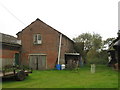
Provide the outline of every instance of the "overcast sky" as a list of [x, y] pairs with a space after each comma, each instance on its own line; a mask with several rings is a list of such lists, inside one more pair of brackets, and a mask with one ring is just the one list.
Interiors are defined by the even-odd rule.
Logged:
[[40, 19], [57, 30], [68, 36], [70, 38], [76, 37], [82, 33], [90, 32], [91, 33], [95, 32], [96, 33], [100, 34], [103, 38], [104, 39], [111, 37], [115, 37], [117, 36], [118, 26], [118, 1], [120, 0], [0, 0], [0, 32], [3, 33], [15, 36], [17, 35], [15, 34], [23, 29], [32, 22], [36, 20], [38, 18]]

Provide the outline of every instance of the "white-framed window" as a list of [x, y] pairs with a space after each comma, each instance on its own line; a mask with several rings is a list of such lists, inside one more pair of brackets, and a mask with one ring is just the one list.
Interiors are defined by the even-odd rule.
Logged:
[[42, 41], [41, 34], [34, 34], [33, 41], [34, 44], [42, 44]]

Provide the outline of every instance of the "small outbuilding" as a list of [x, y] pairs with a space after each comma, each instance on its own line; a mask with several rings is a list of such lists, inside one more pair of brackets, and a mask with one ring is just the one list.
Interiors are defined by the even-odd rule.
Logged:
[[82, 61], [81, 55], [78, 53], [65, 53], [65, 64], [67, 69], [73, 69], [79, 67], [81, 65]]
[[19, 58], [20, 54], [20, 50], [21, 46], [16, 38], [10, 35], [5, 34], [1, 33], [0, 34], [0, 64], [1, 62], [0, 68], [11, 65], [16, 64], [18, 65], [20, 62], [20, 56]]

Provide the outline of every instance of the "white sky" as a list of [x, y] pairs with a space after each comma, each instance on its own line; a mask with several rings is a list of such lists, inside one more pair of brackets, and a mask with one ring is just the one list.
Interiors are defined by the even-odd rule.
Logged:
[[[17, 35], [15, 34], [23, 29], [32, 22], [36, 20], [38, 18], [40, 19], [57, 30], [68, 36], [70, 38], [76, 37], [82, 33], [88, 32], [93, 33], [93, 32], [98, 33], [105, 39], [111, 37], [115, 37], [117, 36], [118, 26], [118, 1], [120, 0], [0, 0], [0, 32], [3, 33], [15, 36]], [[22, 21], [23, 23], [20, 22]]]

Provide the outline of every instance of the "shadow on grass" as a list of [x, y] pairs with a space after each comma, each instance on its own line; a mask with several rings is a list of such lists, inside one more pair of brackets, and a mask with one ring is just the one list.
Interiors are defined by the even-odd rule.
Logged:
[[15, 78], [16, 77], [5, 77], [7, 78], [2, 78], [2, 82], [7, 82], [16, 81]]

